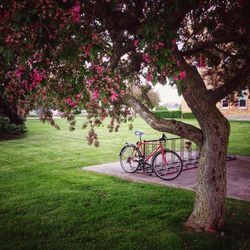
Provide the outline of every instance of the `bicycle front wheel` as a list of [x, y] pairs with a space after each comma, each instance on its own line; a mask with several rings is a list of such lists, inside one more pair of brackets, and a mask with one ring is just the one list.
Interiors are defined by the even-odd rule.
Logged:
[[[160, 178], [164, 180], [172, 180], [178, 177], [182, 171], [183, 165], [182, 161], [179, 155], [176, 153], [172, 151], [168, 150], [164, 150], [164, 157], [161, 151], [157, 152], [154, 156], [153, 161], [152, 163], [155, 174]], [[165, 155], [165, 160], [164, 158]]]
[[131, 144], [130, 144], [123, 147], [120, 153], [120, 162], [121, 166], [125, 172], [132, 173], [136, 171], [138, 169], [139, 165], [139, 159], [141, 158], [141, 154], [139, 150], [135, 145]]

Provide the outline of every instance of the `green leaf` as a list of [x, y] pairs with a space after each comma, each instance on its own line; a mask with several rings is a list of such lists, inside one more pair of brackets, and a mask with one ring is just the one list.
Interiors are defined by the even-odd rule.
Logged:
[[2, 54], [3, 54], [3, 58], [4, 57], [6, 62], [9, 63], [10, 63], [13, 58], [14, 54], [13, 53], [10, 49], [5, 49]]
[[90, 50], [90, 57], [92, 61], [96, 58], [97, 54], [101, 52], [102, 51], [101, 47], [97, 46], [92, 46]]
[[80, 70], [80, 76], [85, 76], [86, 75], [86, 71], [84, 67], [81, 67]]
[[145, 47], [146, 41], [144, 40], [142, 40], [139, 45], [139, 48], [142, 49]]
[[0, 54], [2, 54], [5, 48], [4, 46], [0, 46]]
[[158, 77], [156, 75], [153, 77], [152, 84], [155, 86], [156, 85], [158, 81]]

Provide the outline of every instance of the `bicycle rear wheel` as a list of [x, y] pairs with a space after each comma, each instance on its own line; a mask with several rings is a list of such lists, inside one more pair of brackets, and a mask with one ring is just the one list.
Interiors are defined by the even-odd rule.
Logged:
[[172, 180], [178, 177], [182, 171], [183, 165], [182, 161], [179, 155], [176, 153], [170, 150], [164, 150], [164, 154], [166, 159], [166, 162], [164, 159], [161, 151], [157, 152], [154, 156], [153, 161], [152, 163], [155, 174], [160, 178], [164, 180]]
[[138, 148], [134, 145], [132, 144], [130, 144], [123, 147], [120, 153], [120, 162], [121, 166], [125, 172], [131, 173], [135, 172], [138, 168], [140, 164], [139, 165], [139, 161], [141, 157], [141, 153]]

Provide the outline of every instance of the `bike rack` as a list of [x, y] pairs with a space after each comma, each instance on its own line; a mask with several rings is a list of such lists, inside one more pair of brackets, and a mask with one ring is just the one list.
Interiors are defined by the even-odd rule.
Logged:
[[[200, 151], [198, 147], [195, 143], [183, 138], [177, 137], [173, 137], [175, 138], [169, 138], [164, 141], [161, 142], [163, 147], [164, 148], [175, 152], [179, 155], [183, 162], [183, 171], [195, 168], [198, 166]], [[154, 151], [159, 144], [159, 140], [144, 140], [144, 145], [143, 149], [144, 157], [147, 157], [150, 153]]]
[[[177, 137], [173, 137], [175, 138], [168, 138], [164, 141], [161, 141], [163, 148], [166, 149], [176, 152], [179, 155], [183, 162], [183, 167], [182, 171], [193, 169], [198, 167], [198, 163], [200, 155], [200, 151], [198, 146], [193, 142], [189, 140], [183, 138]], [[144, 145], [143, 152], [145, 157], [147, 157], [150, 153], [154, 151], [159, 144], [159, 140], [144, 140]], [[233, 155], [229, 155], [229, 153], [226, 158], [227, 161], [234, 160], [237, 158]]]

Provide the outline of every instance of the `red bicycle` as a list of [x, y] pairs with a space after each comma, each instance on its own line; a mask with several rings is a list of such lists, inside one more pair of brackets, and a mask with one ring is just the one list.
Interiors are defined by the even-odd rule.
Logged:
[[[126, 144], [121, 150], [119, 155], [120, 159], [121, 166], [125, 172], [132, 173], [138, 170], [143, 170], [143, 172], [150, 175], [154, 173], [160, 178], [164, 180], [172, 180], [178, 177], [181, 172], [183, 167], [183, 163], [179, 155], [175, 152], [164, 148], [163, 146], [166, 142], [167, 138], [164, 133], [159, 140], [147, 141], [142, 141], [141, 137], [145, 133], [141, 131], [135, 131], [135, 135], [139, 136], [141, 140], [134, 144]], [[150, 145], [154, 146], [154, 150], [146, 156], [145, 153], [145, 146]], [[151, 160], [149, 164], [150, 158]]]

